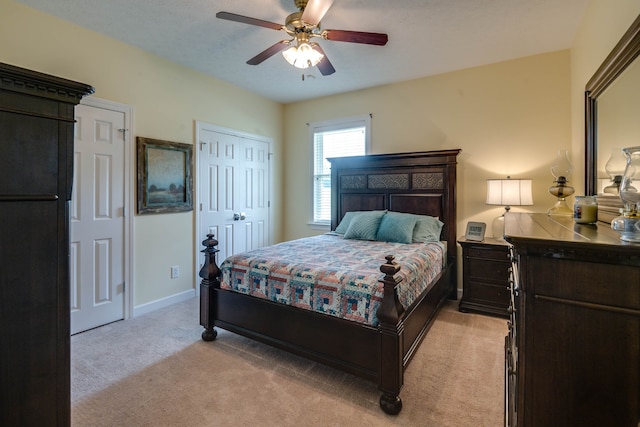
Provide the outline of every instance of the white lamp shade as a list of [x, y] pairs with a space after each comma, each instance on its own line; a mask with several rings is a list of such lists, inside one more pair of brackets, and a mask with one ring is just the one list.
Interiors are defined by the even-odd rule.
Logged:
[[491, 205], [514, 206], [533, 205], [532, 192], [532, 181], [529, 179], [489, 179], [487, 182], [487, 193], [486, 204]]

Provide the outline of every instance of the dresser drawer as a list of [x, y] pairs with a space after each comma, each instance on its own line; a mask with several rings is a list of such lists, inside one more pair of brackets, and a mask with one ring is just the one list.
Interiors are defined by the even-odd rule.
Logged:
[[569, 260], [563, 260], [544, 258], [535, 258], [530, 261], [532, 270], [537, 272], [534, 294], [560, 299], [609, 306], [640, 310], [640, 268], [632, 266], [607, 264], [600, 264]]

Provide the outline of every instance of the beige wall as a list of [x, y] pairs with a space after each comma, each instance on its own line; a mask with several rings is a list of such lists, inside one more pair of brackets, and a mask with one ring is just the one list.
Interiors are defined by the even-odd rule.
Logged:
[[284, 238], [288, 239], [319, 233], [305, 224], [310, 215], [309, 187], [310, 163], [291, 160], [311, 157], [311, 150], [306, 123], [361, 114], [372, 113], [372, 153], [406, 152], [460, 147], [458, 185], [458, 235], [463, 234], [468, 220], [490, 223], [503, 212], [502, 208], [485, 205], [487, 178], [529, 178], [533, 180], [534, 206], [513, 208], [513, 211], [545, 211], [555, 200], [546, 192], [554, 179], [549, 170], [558, 148], [571, 148], [570, 75], [570, 52], [566, 50], [446, 74], [288, 105], [285, 109], [285, 207]]
[[[114, 40], [84, 29], [9, 0], [0, 0], [0, 61], [22, 67], [89, 84], [96, 88], [96, 97], [133, 106], [135, 110], [134, 135], [193, 144], [195, 133], [194, 122], [198, 120], [272, 138], [274, 157], [273, 165], [275, 194], [272, 200], [274, 218], [280, 219], [282, 168], [282, 106], [250, 92], [190, 70]], [[194, 231], [195, 211], [187, 213], [135, 216], [133, 241], [134, 269], [134, 306], [139, 306], [193, 289], [197, 279], [194, 269], [195, 246]], [[180, 279], [170, 279], [171, 265], [180, 265]], [[280, 221], [276, 220], [273, 232], [274, 239], [279, 240], [281, 234]], [[131, 173], [135, 184], [135, 170]]]

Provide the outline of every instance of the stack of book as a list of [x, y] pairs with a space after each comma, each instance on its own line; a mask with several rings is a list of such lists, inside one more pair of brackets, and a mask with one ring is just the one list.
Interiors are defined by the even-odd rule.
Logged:
[[614, 218], [621, 215], [624, 205], [618, 194], [598, 194], [596, 198], [597, 198], [598, 210], [598, 221], [602, 221], [607, 223], [611, 223]]

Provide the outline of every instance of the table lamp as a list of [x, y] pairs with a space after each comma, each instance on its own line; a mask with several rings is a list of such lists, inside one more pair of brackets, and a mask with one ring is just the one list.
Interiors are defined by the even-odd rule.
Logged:
[[500, 216], [494, 219], [492, 223], [492, 232], [494, 237], [502, 239], [504, 235], [504, 214], [508, 212], [512, 206], [533, 205], [532, 192], [532, 181], [529, 179], [511, 179], [508, 175], [507, 179], [491, 179], [487, 180], [487, 192], [486, 205], [499, 205], [504, 206], [505, 212]]

